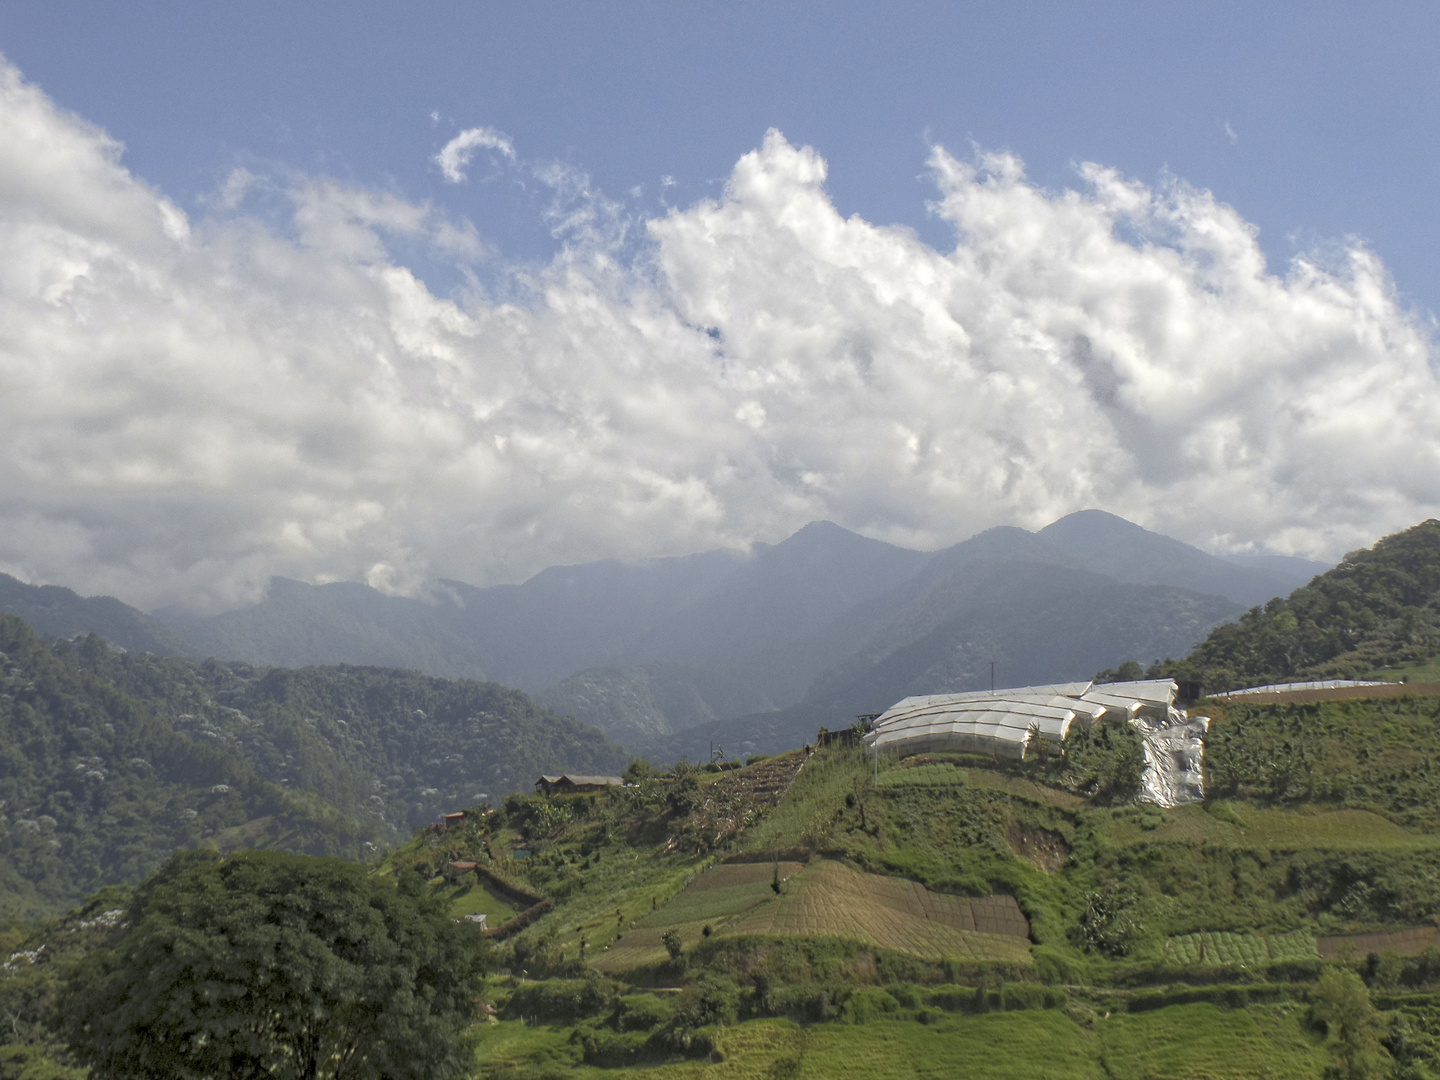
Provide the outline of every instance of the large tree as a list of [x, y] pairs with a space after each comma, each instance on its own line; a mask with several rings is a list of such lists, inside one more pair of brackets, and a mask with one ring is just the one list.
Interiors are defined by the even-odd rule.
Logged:
[[139, 889], [111, 946], [96, 953], [71, 979], [61, 1007], [72, 1049], [104, 1080], [246, 1078], [277, 1080], [446, 1078], [466, 1074], [472, 1062], [466, 1031], [474, 1019], [486, 952], [476, 926], [453, 923], [420, 885], [375, 878], [356, 864], [270, 852], [247, 852], [226, 858], [198, 851], [179, 855]]

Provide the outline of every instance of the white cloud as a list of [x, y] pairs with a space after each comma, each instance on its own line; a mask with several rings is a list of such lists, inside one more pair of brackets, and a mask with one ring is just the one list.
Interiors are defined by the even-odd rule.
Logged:
[[476, 127], [463, 130], [448, 142], [434, 158], [446, 179], [453, 183], [462, 182], [466, 177], [466, 169], [477, 149], [495, 150], [506, 158], [513, 160], [516, 156], [511, 139], [491, 127]]
[[1252, 228], [1232, 209], [1177, 181], [1155, 190], [1094, 165], [1081, 169], [1079, 190], [1051, 193], [1029, 185], [1016, 158], [990, 154], [971, 164], [934, 149], [935, 212], [957, 230], [954, 250], [936, 251], [907, 230], [839, 216], [825, 191], [826, 162], [773, 132], [738, 162], [721, 196], [648, 221], [639, 254], [623, 255], [624, 216], [579, 173], [559, 166], [523, 166], [555, 192], [549, 218], [566, 245], [549, 265], [517, 272], [510, 300], [438, 298], [392, 254], [393, 237], [444, 252], [481, 250], [476, 230], [402, 198], [318, 178], [284, 182], [294, 225], [285, 235], [242, 213], [194, 221], [124, 170], [115, 142], [0, 69], [0, 569], [150, 605], [180, 601], [220, 607], [255, 595], [270, 575], [359, 580], [402, 592], [440, 574], [477, 582], [517, 579], [546, 565], [610, 556], [673, 553], [779, 537], [822, 516], [898, 543], [938, 547], [998, 522], [1037, 526], [1074, 509], [1097, 505], [1190, 541], [1333, 555], [1440, 511], [1440, 382], [1429, 328], [1400, 307], [1378, 259], [1353, 245], [1339, 262], [1298, 259], [1282, 277], [1267, 271]]

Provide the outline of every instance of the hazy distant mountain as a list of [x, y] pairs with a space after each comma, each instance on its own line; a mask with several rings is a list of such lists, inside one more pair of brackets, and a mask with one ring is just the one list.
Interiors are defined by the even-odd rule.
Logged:
[[409, 668], [436, 675], [493, 680], [541, 696], [546, 703], [631, 743], [668, 738], [672, 732], [795, 707], [872, 710], [901, 690], [988, 685], [990, 659], [997, 660], [997, 679], [1012, 683], [1084, 676], [1126, 660], [1182, 655], [1216, 623], [1309, 581], [1319, 564], [1273, 556], [1219, 558], [1101, 511], [1075, 513], [1037, 532], [998, 527], [937, 553], [919, 553], [862, 537], [829, 522], [815, 522], [779, 544], [631, 562], [614, 560], [546, 569], [522, 584], [485, 588], [442, 580], [424, 600], [387, 596], [356, 582], [314, 586], [276, 578], [261, 603], [211, 618], [193, 619], [162, 612], [168, 626], [113, 601], [85, 601], [62, 589], [74, 614], [55, 634], [92, 630], [128, 647], [288, 666], [347, 663]]
[[161, 612], [175, 632], [184, 636], [190, 648], [199, 655], [269, 666], [302, 666], [344, 663], [413, 669], [446, 677], [488, 678], [486, 660], [454, 622], [454, 601], [445, 593], [432, 601], [388, 596], [361, 583], [337, 583], [315, 586], [279, 577], [272, 579], [265, 599], [252, 606], [205, 619], [189, 619], [172, 612]]
[[523, 693], [493, 684], [433, 678], [410, 672], [356, 666], [265, 669], [240, 662], [199, 661], [112, 650], [96, 637], [44, 645], [22, 619], [0, 614], [0, 884], [0, 922], [62, 909], [102, 884], [139, 881], [177, 849], [197, 845], [252, 846], [360, 857], [365, 841], [394, 839], [441, 813], [528, 789], [543, 772], [615, 773], [627, 758], [598, 731], [535, 706]]
[[71, 589], [55, 585], [38, 586], [26, 584], [7, 574], [0, 574], [0, 612], [19, 616], [37, 633], [60, 639], [94, 632], [120, 648], [170, 655], [196, 655], [186, 639], [158, 619], [111, 597], [81, 597]]
[[1173, 539], [1149, 531], [1116, 516], [1096, 509], [1071, 514], [1034, 534], [1086, 569], [1105, 574], [1124, 582], [1171, 585], [1226, 597], [1248, 607], [1288, 593], [1328, 567], [1324, 564], [1278, 556], [1245, 556], [1220, 558]]

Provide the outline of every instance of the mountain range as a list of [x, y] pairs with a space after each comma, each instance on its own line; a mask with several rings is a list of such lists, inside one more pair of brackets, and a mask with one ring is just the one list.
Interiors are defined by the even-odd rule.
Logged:
[[0, 575], [0, 610], [21, 615], [40, 632], [59, 638], [92, 632], [123, 648], [172, 656], [217, 657], [270, 667], [347, 664], [413, 669], [430, 675], [491, 681], [527, 691], [551, 709], [603, 728], [611, 737], [658, 757], [705, 754], [714, 742], [741, 752], [790, 746], [818, 723], [848, 723], [853, 714], [877, 711], [908, 693], [984, 688], [993, 677], [999, 686], [1082, 678], [1130, 658], [1146, 662], [1184, 654], [1213, 627], [1309, 581], [1325, 565], [1280, 557], [1218, 557], [1093, 509], [1070, 515], [1037, 532], [1000, 526], [937, 553], [914, 551], [864, 537], [828, 522], [814, 522], [779, 544], [628, 562], [611, 560], [545, 570], [521, 584], [483, 588], [442, 579], [425, 598], [390, 597], [360, 583], [312, 585], [276, 577], [259, 604], [203, 619], [172, 609], [147, 614], [108, 597], [84, 598], [58, 586], [37, 587]]

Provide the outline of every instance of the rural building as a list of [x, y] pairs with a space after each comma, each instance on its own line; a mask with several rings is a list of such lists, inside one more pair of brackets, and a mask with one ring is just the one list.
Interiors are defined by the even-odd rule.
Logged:
[[624, 782], [621, 777], [592, 775], [563, 774], [557, 776], [543, 775], [536, 781], [534, 787], [535, 791], [547, 795], [580, 793], [602, 791], [612, 787], [623, 786]]
[[1147, 764], [1141, 797], [1167, 807], [1202, 798], [1201, 761], [1207, 717], [1189, 717], [1175, 706], [1178, 685], [1170, 679], [1100, 684], [1082, 682], [905, 698], [873, 720], [864, 740], [871, 753], [901, 756], [934, 751], [961, 751], [1023, 760], [1034, 738], [1062, 744], [1073, 727], [1087, 728], [1104, 719], [1127, 721], [1142, 736]]

